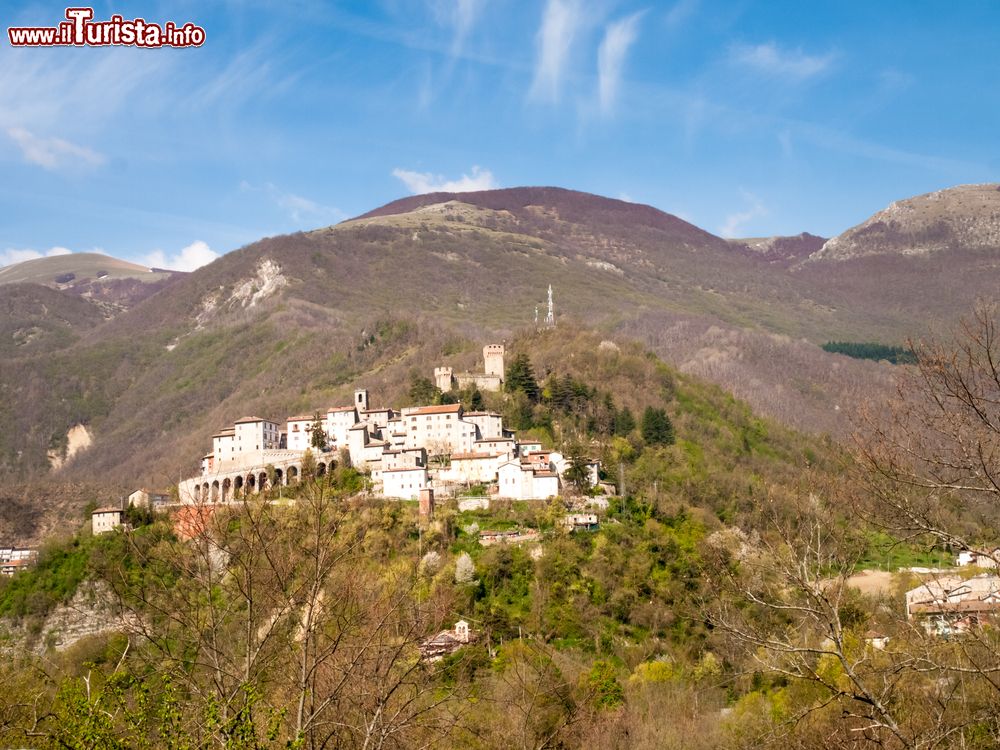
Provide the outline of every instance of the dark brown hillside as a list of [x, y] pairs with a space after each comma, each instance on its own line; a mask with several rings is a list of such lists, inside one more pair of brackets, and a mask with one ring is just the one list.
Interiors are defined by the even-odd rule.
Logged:
[[12, 358], [52, 351], [68, 346], [79, 338], [82, 333], [93, 328], [103, 321], [103, 316], [98, 308], [89, 302], [38, 284], [25, 283], [0, 284], [0, 358]]
[[388, 204], [356, 218], [361, 219], [409, 213], [425, 206], [455, 201], [496, 211], [508, 212], [521, 220], [537, 220], [540, 215], [553, 217], [565, 222], [587, 225], [606, 232], [627, 233], [639, 227], [646, 227], [663, 233], [669, 239], [695, 245], [725, 246], [723, 240], [679, 218], [648, 205], [628, 202], [582, 192], [553, 187], [525, 187], [505, 189], [459, 193], [440, 192], [407, 197]]

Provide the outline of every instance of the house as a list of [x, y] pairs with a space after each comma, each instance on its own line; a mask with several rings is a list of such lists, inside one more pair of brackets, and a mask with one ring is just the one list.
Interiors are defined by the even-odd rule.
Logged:
[[518, 459], [512, 459], [501, 464], [498, 468], [498, 497], [520, 500], [545, 499], [559, 495], [559, 475], [545, 467], [544, 462], [524, 463]]
[[991, 552], [985, 552], [966, 550], [961, 551], [957, 557], [956, 564], [959, 568], [968, 566], [992, 569], [998, 567], [997, 562], [1000, 558], [1000, 549], [995, 549]]
[[419, 648], [421, 659], [425, 661], [437, 661], [476, 640], [477, 636], [470, 628], [468, 623], [463, 620], [459, 620], [452, 629], [444, 630], [420, 643]]
[[989, 573], [966, 579], [953, 575], [944, 575], [924, 581], [921, 585], [907, 592], [905, 596], [907, 618], [911, 620], [923, 620], [926, 630], [944, 635], [962, 633], [1000, 614], [1000, 577]]
[[466, 412], [463, 418], [468, 421], [476, 425], [481, 439], [499, 439], [503, 438], [503, 430], [502, 417], [499, 413], [484, 411], [479, 411], [475, 412]]
[[170, 497], [168, 493], [158, 492], [151, 492], [145, 488], [141, 488], [132, 492], [127, 498], [127, 506], [154, 509], [170, 503]]
[[92, 534], [98, 535], [110, 532], [123, 525], [124, 519], [124, 512], [121, 508], [109, 507], [95, 509], [92, 513]]
[[597, 515], [592, 513], [572, 513], [566, 515], [560, 520], [560, 524], [571, 531], [581, 530], [586, 531], [597, 531], [600, 527]]
[[302, 414], [288, 418], [286, 429], [286, 445], [289, 450], [304, 451], [311, 448], [312, 444], [312, 430], [316, 419], [315, 415]]
[[37, 549], [8, 547], [6, 548], [0, 548], [0, 574], [9, 576], [19, 571], [32, 566], [37, 561], [38, 553]]
[[463, 419], [463, 409], [460, 403], [443, 405], [408, 408], [402, 411], [403, 427], [406, 434], [405, 443], [407, 448], [425, 447], [430, 454], [445, 453], [471, 453], [474, 441], [479, 437], [477, 425]]
[[491, 546], [497, 544], [521, 544], [521, 543], [538, 541], [541, 537], [538, 531], [531, 529], [515, 529], [513, 530], [483, 530], [479, 532], [479, 543], [483, 546]]
[[495, 454], [487, 452], [452, 453], [450, 466], [447, 471], [442, 471], [442, 480], [460, 483], [483, 484], [493, 483], [496, 479], [498, 466], [506, 457], [502, 454]]
[[[258, 417], [243, 417], [234, 423], [234, 449], [236, 453], [242, 453], [266, 450], [276, 450], [280, 448], [280, 431], [279, 426], [276, 422]], [[219, 458], [217, 450], [215, 458]]]
[[414, 467], [412, 468], [401, 468], [382, 471], [382, 493], [384, 497], [412, 500], [417, 500], [421, 491], [429, 487], [429, 479], [427, 467]]

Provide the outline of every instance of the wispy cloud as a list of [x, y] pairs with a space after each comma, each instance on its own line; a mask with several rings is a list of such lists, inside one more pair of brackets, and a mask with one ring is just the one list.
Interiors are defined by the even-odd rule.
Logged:
[[63, 247], [57, 246], [45, 251], [40, 251], [32, 249], [22, 249], [8, 248], [0, 252], [0, 267], [7, 266], [26, 261], [45, 257], [49, 257], [65, 255], [73, 253], [70, 249]]
[[598, 93], [601, 112], [606, 115], [613, 111], [621, 78], [622, 71], [627, 53], [637, 37], [639, 21], [643, 13], [639, 12], [608, 25], [603, 39], [598, 50]]
[[206, 242], [197, 240], [176, 253], [170, 254], [158, 249], [150, 252], [143, 259], [143, 263], [151, 267], [161, 268], [179, 271], [193, 271], [215, 260], [220, 255], [212, 250]]
[[736, 45], [730, 48], [729, 57], [731, 63], [764, 74], [798, 80], [804, 80], [818, 75], [828, 70], [836, 59], [834, 53], [819, 55], [807, 54], [800, 49], [794, 50], [781, 49], [773, 42], [756, 45]]
[[730, 238], [742, 236], [746, 224], [753, 220], [767, 215], [768, 211], [761, 200], [751, 192], [742, 189], [741, 194], [748, 207], [742, 210], [729, 214], [718, 231], [722, 237]]
[[465, 192], [494, 189], [499, 187], [491, 171], [473, 165], [470, 174], [462, 174], [460, 178], [450, 180], [441, 175], [411, 171], [398, 168], [393, 170], [392, 175], [401, 181], [412, 194], [421, 194], [435, 192]]
[[553, 102], [558, 100], [565, 67], [567, 63], [575, 35], [582, 21], [582, 12], [578, 0], [548, 0], [537, 37], [538, 50], [533, 82], [530, 92], [532, 98]]
[[339, 221], [348, 217], [343, 211], [335, 207], [324, 205], [310, 199], [282, 189], [270, 182], [265, 183], [259, 187], [243, 180], [240, 185], [240, 190], [252, 192], [263, 192], [277, 206], [287, 212], [290, 218], [296, 222], [304, 221], [308, 219], [323, 221]]
[[25, 160], [49, 170], [55, 170], [66, 167], [89, 167], [101, 165], [105, 160], [104, 156], [93, 150], [56, 137], [40, 137], [22, 127], [12, 127], [7, 129], [7, 134], [20, 149]]
[[479, 18], [486, 3], [485, 0], [430, 0], [433, 13], [439, 23], [452, 29], [451, 55], [456, 56], [462, 53], [467, 37]]

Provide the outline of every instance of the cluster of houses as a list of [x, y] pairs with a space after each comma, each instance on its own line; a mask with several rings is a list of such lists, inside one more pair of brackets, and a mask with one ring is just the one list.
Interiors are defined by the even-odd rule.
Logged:
[[38, 551], [32, 548], [0, 547], [0, 574], [10, 576], [19, 571], [24, 570], [30, 567], [37, 561]]
[[931, 576], [917, 587], [905, 593], [907, 619], [922, 622], [928, 632], [944, 636], [959, 635], [989, 621], [995, 621], [1000, 614], [1000, 576], [985, 573], [970, 577], [951, 574]]
[[[390, 498], [417, 499], [421, 490], [434, 489], [439, 496], [447, 496], [474, 485], [486, 485], [494, 496], [519, 500], [544, 499], [559, 495], [569, 462], [560, 452], [545, 450], [538, 441], [518, 441], [514, 432], [505, 428], [501, 415], [490, 411], [465, 411], [461, 404], [417, 406], [400, 409], [370, 406], [368, 390], [357, 390], [352, 405], [331, 407], [322, 412], [289, 417], [284, 424], [258, 417], [245, 417], [212, 436], [212, 451], [202, 458], [201, 474], [178, 483], [178, 494], [182, 504], [225, 503], [249, 493], [295, 483], [301, 478], [305, 453], [312, 452], [312, 469], [319, 476], [332, 469], [345, 454], [353, 466], [370, 474], [373, 494]], [[502, 382], [504, 346], [493, 344], [484, 348], [485, 373], [454, 375], [449, 368], [437, 368], [438, 386], [474, 382], [485, 388], [499, 388]], [[588, 461], [588, 473], [593, 484], [598, 483], [598, 461]], [[316, 428], [323, 432], [317, 440]]]

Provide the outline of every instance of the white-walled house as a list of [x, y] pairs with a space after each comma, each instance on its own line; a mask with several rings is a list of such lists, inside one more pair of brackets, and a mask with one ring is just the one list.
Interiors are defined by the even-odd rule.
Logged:
[[450, 466], [441, 472], [441, 480], [449, 482], [479, 484], [488, 484], [496, 481], [499, 465], [506, 460], [506, 455], [480, 452], [472, 452], [468, 453], [456, 453], [451, 456]]
[[234, 426], [235, 448], [235, 453], [242, 453], [265, 450], [275, 450], [280, 448], [280, 431], [279, 426], [276, 422], [258, 417], [245, 417], [236, 421]]
[[214, 461], [220, 463], [233, 460], [236, 454], [235, 443], [235, 430], [233, 427], [221, 430], [212, 436], [213, 449], [211, 455], [214, 459]]
[[358, 410], [353, 406], [347, 407], [334, 407], [327, 410], [324, 426], [330, 444], [338, 449], [348, 446], [348, 432], [358, 421]]
[[502, 463], [498, 469], [498, 497], [520, 500], [546, 499], [559, 494], [559, 477], [555, 472], [535, 467], [529, 464], [525, 464], [516, 458]]
[[413, 500], [418, 499], [420, 491], [430, 486], [428, 472], [426, 467], [414, 467], [412, 468], [401, 468], [382, 471], [382, 494], [386, 497]]
[[315, 421], [315, 415], [303, 415], [291, 417], [287, 420], [286, 431], [286, 446], [288, 450], [303, 451], [303, 452], [311, 447], [313, 425]]
[[503, 436], [502, 416], [498, 413], [485, 411], [479, 411], [477, 412], [465, 412], [462, 418], [467, 421], [471, 422], [477, 426], [479, 435], [479, 439], [502, 438]]
[[430, 453], [465, 453], [472, 452], [473, 443], [478, 438], [476, 425], [463, 419], [463, 410], [461, 404], [449, 404], [436, 406], [416, 407], [403, 410], [402, 414], [406, 437], [405, 445], [410, 448], [423, 447]]
[[92, 534], [98, 535], [110, 532], [119, 527], [123, 524], [124, 512], [121, 508], [109, 507], [95, 509], [92, 513]]

